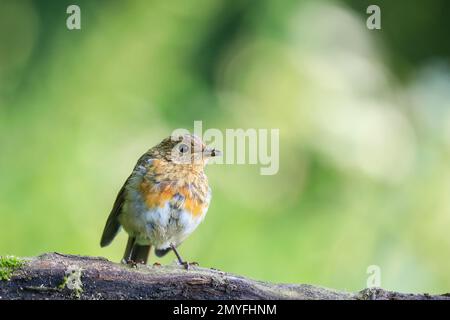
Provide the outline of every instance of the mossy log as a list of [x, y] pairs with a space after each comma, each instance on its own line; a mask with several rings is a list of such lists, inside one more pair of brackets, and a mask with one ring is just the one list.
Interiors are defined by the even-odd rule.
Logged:
[[194, 266], [187, 270], [180, 266], [175, 265], [161, 266], [146, 266], [140, 265], [135, 267], [114, 263], [102, 258], [49, 253], [33, 258], [24, 258], [19, 266], [13, 270], [8, 278], [0, 281], [0, 299], [185, 299], [353, 299], [363, 300], [392, 299], [396, 300], [415, 299], [435, 300], [440, 299], [450, 299], [450, 294], [439, 295], [417, 294], [409, 294], [387, 291], [380, 289], [366, 289], [356, 293], [344, 292], [306, 284], [276, 284], [253, 280], [240, 276], [216, 270]]

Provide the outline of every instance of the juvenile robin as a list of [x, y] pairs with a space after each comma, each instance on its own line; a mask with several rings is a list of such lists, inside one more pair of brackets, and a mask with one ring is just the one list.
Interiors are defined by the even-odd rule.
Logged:
[[129, 236], [122, 262], [127, 263], [139, 263], [146, 264], [151, 247], [154, 246], [156, 256], [161, 257], [173, 250], [180, 264], [188, 268], [189, 264], [181, 258], [176, 248], [191, 234], [204, 219], [210, 203], [211, 193], [207, 177], [204, 172], [205, 166], [210, 158], [220, 155], [220, 151], [208, 147], [195, 135], [186, 134], [181, 136], [171, 136], [167, 138], [141, 156], [133, 170], [119, 192], [105, 226], [101, 240], [101, 247], [109, 245], [122, 226]]

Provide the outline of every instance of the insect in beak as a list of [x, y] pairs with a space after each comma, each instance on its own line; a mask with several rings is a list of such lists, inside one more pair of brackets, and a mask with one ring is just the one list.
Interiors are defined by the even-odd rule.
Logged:
[[221, 151], [214, 148], [206, 148], [203, 153], [205, 157], [215, 157], [223, 155]]

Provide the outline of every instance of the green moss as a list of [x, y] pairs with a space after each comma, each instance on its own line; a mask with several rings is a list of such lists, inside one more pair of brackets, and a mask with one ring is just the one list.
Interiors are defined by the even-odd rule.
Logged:
[[82, 273], [82, 269], [77, 266], [69, 266], [64, 277], [62, 282], [58, 287], [58, 289], [62, 290], [66, 288], [70, 290], [71, 290], [75, 297], [79, 299], [80, 298], [83, 291], [81, 279]]
[[9, 281], [13, 273], [23, 265], [23, 261], [19, 258], [12, 256], [0, 256], [0, 281]]
[[58, 289], [65, 289], [68, 281], [68, 277], [66, 275], [63, 279], [62, 283], [58, 286]]

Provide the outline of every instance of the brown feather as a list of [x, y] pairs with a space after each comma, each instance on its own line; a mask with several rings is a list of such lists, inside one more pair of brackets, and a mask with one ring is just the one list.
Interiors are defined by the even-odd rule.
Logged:
[[[125, 198], [125, 189], [127, 182], [125, 182], [118, 194], [115, 201], [112, 209], [105, 225], [100, 244], [102, 248], [109, 245], [117, 234], [120, 228], [120, 224], [118, 220], [118, 215], [121, 213]], [[127, 180], [130, 179], [131, 175]]]

